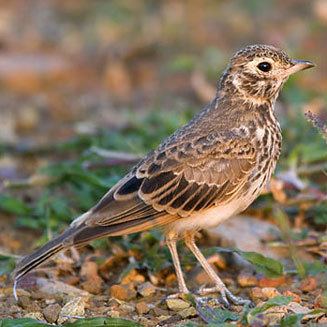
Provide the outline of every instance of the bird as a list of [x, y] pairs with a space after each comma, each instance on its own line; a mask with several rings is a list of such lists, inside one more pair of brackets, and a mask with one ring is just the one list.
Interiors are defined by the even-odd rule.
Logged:
[[213, 283], [213, 288], [202, 289], [203, 293], [218, 292], [224, 304], [229, 305], [229, 301], [238, 304], [245, 304], [249, 301], [231, 293], [200, 251], [195, 241], [197, 233], [201, 230], [217, 226], [227, 219], [243, 211], [259, 196], [261, 191], [269, 181], [274, 170], [281, 151], [281, 129], [274, 111], [276, 99], [282, 87], [291, 74], [315, 66], [309, 61], [292, 59], [282, 50], [270, 45], [257, 44], [247, 46], [234, 54], [219, 80], [216, 93], [211, 102], [200, 111], [185, 125], [176, 131], [142, 159], [89, 210], [74, 220], [67, 230], [31, 254], [24, 257], [17, 265], [14, 271], [14, 294], [17, 299], [16, 285], [23, 276], [59, 252], [74, 246], [86, 245], [91, 241], [99, 238], [122, 235], [139, 232], [154, 228], [162, 228], [166, 243], [170, 251], [178, 283], [178, 295], [190, 293], [185, 281], [177, 249], [177, 241], [183, 241], [196, 258]]

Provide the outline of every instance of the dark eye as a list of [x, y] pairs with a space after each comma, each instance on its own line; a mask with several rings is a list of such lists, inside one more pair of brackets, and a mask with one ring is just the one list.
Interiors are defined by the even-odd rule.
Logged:
[[262, 62], [257, 65], [257, 66], [261, 71], [266, 72], [270, 71], [272, 67], [270, 63], [268, 62]]

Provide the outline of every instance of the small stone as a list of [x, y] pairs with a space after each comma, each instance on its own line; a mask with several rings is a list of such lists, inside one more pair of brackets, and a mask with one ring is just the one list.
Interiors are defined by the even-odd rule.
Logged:
[[25, 313], [24, 318], [30, 318], [40, 321], [45, 322], [44, 318], [41, 312], [30, 312], [26, 314]]
[[184, 319], [191, 317], [193, 317], [197, 315], [197, 312], [195, 308], [193, 307], [189, 307], [184, 309], [183, 309], [180, 311], [178, 311], [178, 315], [179, 315]]
[[145, 281], [145, 277], [139, 273], [136, 269], [131, 269], [121, 280], [121, 284], [126, 284], [133, 283], [137, 284], [144, 283]]
[[40, 307], [36, 301], [32, 301], [30, 298], [30, 297], [25, 296], [21, 296], [20, 298], [19, 296], [19, 305], [24, 309], [31, 312], [36, 312], [41, 311]]
[[138, 318], [137, 316], [137, 320], [140, 325], [141, 323], [141, 326], [153, 327], [158, 325], [159, 320], [155, 319], [157, 318], [152, 317], [149, 319], [143, 316], [139, 316]]
[[89, 279], [82, 283], [81, 282], [81, 287], [86, 291], [88, 292], [96, 295], [101, 293], [102, 289], [102, 283], [103, 283], [102, 279], [98, 276], [94, 276], [94, 278], [93, 279]]
[[42, 312], [46, 320], [50, 323], [54, 323], [58, 320], [59, 314], [61, 310], [61, 306], [58, 304], [52, 304], [48, 306], [42, 311]]
[[137, 313], [141, 315], [146, 314], [148, 313], [150, 309], [147, 303], [143, 301], [136, 304], [136, 309]]
[[255, 288], [250, 289], [250, 298], [254, 301], [259, 300], [267, 298], [266, 297], [263, 293], [261, 288], [257, 287], [253, 287]]
[[86, 261], [82, 266], [81, 273], [80, 271], [80, 275], [82, 278], [83, 282], [81, 285], [82, 288], [90, 293], [95, 294], [100, 294], [102, 290], [102, 280], [98, 273], [98, 266], [95, 262], [91, 261]]
[[264, 287], [277, 287], [282, 285], [286, 283], [287, 281], [287, 280], [286, 276], [280, 276], [282, 277], [272, 278], [267, 278], [265, 277], [260, 279], [258, 283], [258, 286], [263, 288]]
[[150, 273], [149, 272], [149, 277], [150, 281], [153, 285], [157, 285], [159, 284], [159, 280], [158, 277]]
[[316, 278], [312, 277], [308, 276], [310, 277], [306, 277], [301, 283], [300, 288], [303, 292], [310, 292], [316, 289], [317, 287], [317, 282]]
[[169, 309], [175, 311], [179, 311], [184, 309], [190, 307], [190, 303], [185, 301], [181, 299], [168, 299], [167, 298], [166, 303]]
[[238, 275], [237, 280], [238, 284], [242, 287], [249, 287], [256, 286], [258, 282], [257, 278], [251, 274], [246, 273], [242, 273]]
[[265, 297], [269, 299], [279, 295], [281, 295], [276, 288], [272, 287], [264, 287], [266, 288], [262, 288], [262, 292]]
[[164, 322], [166, 320], [170, 318], [170, 316], [168, 315], [161, 315], [157, 317], [160, 322]]
[[292, 301], [297, 303], [301, 303], [301, 297], [299, 295], [288, 290], [286, 292], [285, 290], [282, 294], [285, 296], [290, 296], [292, 297]]
[[168, 286], [170, 286], [174, 284], [177, 280], [176, 275], [173, 273], [169, 274], [168, 274], [165, 279], [165, 284]]
[[76, 297], [71, 300], [67, 302], [61, 310], [58, 320], [58, 324], [61, 324], [69, 320], [69, 321], [76, 317], [83, 317], [85, 312], [86, 297]]
[[154, 314], [156, 317], [163, 316], [169, 316], [169, 314], [168, 310], [166, 310], [156, 307], [155, 307], [152, 309]]
[[[60, 296], [67, 296], [70, 298], [82, 297], [86, 297], [90, 295], [89, 293], [85, 291], [70, 285], [64, 283], [59, 281], [51, 280], [44, 278], [38, 278], [37, 281], [37, 285], [39, 288], [38, 295], [40, 299], [44, 299], [45, 298], [49, 296], [47, 295], [53, 295], [57, 297]], [[34, 296], [36, 299], [35, 295], [36, 296], [34, 292]]]
[[125, 285], [116, 284], [111, 286], [110, 291], [111, 296], [119, 300], [126, 301], [128, 301], [136, 297], [136, 292], [134, 288], [127, 284]]
[[226, 263], [225, 259], [219, 254], [217, 253], [208, 258], [207, 260], [209, 264], [212, 264], [219, 268], [223, 270], [226, 269]]
[[154, 294], [156, 291], [156, 287], [149, 282], [145, 282], [145, 283], [139, 285], [137, 288], [138, 293], [144, 297], [150, 296]]
[[122, 303], [119, 308], [124, 314], [129, 314], [134, 312], [135, 310], [135, 306], [130, 304], [124, 303]]

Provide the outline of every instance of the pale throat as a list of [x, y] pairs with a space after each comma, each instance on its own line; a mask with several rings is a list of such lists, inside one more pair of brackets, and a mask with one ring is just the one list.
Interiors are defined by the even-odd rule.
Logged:
[[[235, 74], [231, 80], [231, 83], [237, 92], [242, 98], [245, 103], [249, 103], [255, 105], [263, 105], [269, 103], [271, 107], [274, 107], [274, 105], [281, 89], [285, 81], [284, 80], [276, 81], [275, 82], [273, 87], [274, 91], [270, 97], [253, 94], [250, 94], [243, 86], [242, 76]], [[265, 86], [265, 82], [263, 81], [258, 81], [256, 85], [256, 87], [260, 88], [264, 88]]]

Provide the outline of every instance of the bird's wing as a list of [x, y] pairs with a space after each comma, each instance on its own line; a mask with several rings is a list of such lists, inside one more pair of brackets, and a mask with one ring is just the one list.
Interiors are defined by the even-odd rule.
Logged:
[[105, 195], [102, 199], [92, 210], [92, 216], [88, 219], [87, 224], [105, 226], [139, 220], [158, 218], [165, 216], [186, 217], [194, 213], [216, 205], [227, 203], [237, 196], [247, 182], [256, 162], [256, 149], [248, 138], [229, 132], [224, 134], [211, 134], [187, 141], [177, 142], [160, 147], [137, 166], [127, 176]]

